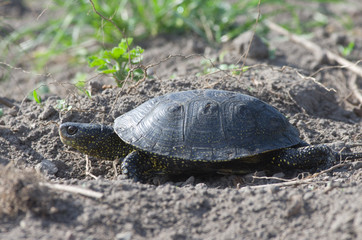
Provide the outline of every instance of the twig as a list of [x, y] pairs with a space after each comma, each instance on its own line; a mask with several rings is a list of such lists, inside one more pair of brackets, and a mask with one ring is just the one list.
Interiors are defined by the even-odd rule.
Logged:
[[4, 98], [0, 97], [0, 104], [2, 104], [10, 108], [14, 107], [18, 108], [19, 107], [14, 104], [8, 101]]
[[48, 73], [44, 74], [35, 73], [22, 69], [24, 68], [19, 67], [15, 67], [5, 62], [0, 62], [0, 65], [3, 65], [13, 70], [19, 70], [24, 73], [29, 74], [30, 74], [37, 76], [48, 77], [52, 74]]
[[92, 0], [89, 0], [89, 2], [90, 2], [95, 13], [101, 17], [103, 19], [109, 22], [116, 27], [121, 34], [124, 35], [123, 32], [112, 19], [108, 18], [104, 16], [99, 12], [96, 9], [94, 4]]
[[333, 171], [334, 170], [337, 168], [351, 165], [351, 163], [340, 163], [338, 164], [333, 166], [327, 169], [317, 173], [310, 177], [304, 179], [296, 180], [284, 180], [279, 178], [269, 177], [259, 177], [253, 176], [253, 178], [260, 179], [273, 179], [282, 181], [286, 181], [286, 182], [270, 184], [259, 185], [255, 186], [248, 186], [251, 188], [262, 188], [271, 186], [274, 187], [278, 187], [291, 186], [305, 184], [312, 182], [312, 181], [316, 179], [314, 178], [322, 174]]
[[[361, 61], [359, 61], [355, 63], [353, 63], [338, 55], [326, 49], [321, 48], [321, 47], [314, 43], [308, 40], [296, 35], [291, 33], [285, 29], [278, 25], [270, 21], [266, 20], [265, 23], [269, 28], [283, 35], [288, 36], [290, 40], [294, 41], [296, 43], [301, 45], [312, 52], [318, 52], [325, 53], [325, 54], [328, 59], [336, 61], [344, 67], [355, 73], [359, 76], [362, 77], [362, 68], [356, 65]], [[360, 98], [358, 97], [357, 97], [360, 102], [362, 102]], [[356, 94], [356, 90], [352, 90], [355, 92]]]
[[91, 165], [91, 161], [89, 159], [88, 155], [86, 155], [86, 167], [85, 174], [95, 179], [96, 181], [98, 178], [98, 177], [91, 173], [92, 166]]
[[328, 169], [322, 171], [315, 174], [313, 175], [316, 176], [326, 173], [330, 172], [338, 168], [347, 166], [351, 166], [352, 163], [348, 162], [349, 163], [340, 163], [333, 166]]
[[269, 184], [253, 186], [248, 186], [251, 188], [257, 188], [274, 187], [278, 187], [291, 186], [305, 184], [312, 182], [315, 179], [311, 178], [307, 178], [309, 179], [303, 179], [299, 180], [291, 181], [280, 183]]
[[[258, 3], [258, 13], [254, 27], [254, 30], [252, 32], [252, 36], [248, 44], [244, 57], [243, 62], [241, 68], [242, 69], [244, 69], [245, 63], [246, 65], [246, 60], [248, 56], [251, 47], [252, 41], [253, 41], [256, 30], [257, 25], [258, 25], [261, 14], [260, 9], [261, 0], [259, 0]], [[239, 81], [242, 75], [243, 71], [241, 71], [239, 77]], [[240, 58], [237, 62], [237, 64], [239, 63], [241, 59]]]
[[99, 199], [103, 197], [104, 196], [103, 193], [102, 193], [76, 186], [60, 184], [43, 183], [39, 183], [40, 186], [44, 186], [49, 188], [51, 189], [63, 191], [73, 193], [82, 195], [88, 197]]
[[41, 16], [42, 18], [42, 16], [48, 9], [50, 4], [49, 3], [47, 7], [46, 5], [46, 8], [42, 10], [40, 14], [38, 15], [37, 20], [38, 22]]
[[269, 180], [276, 180], [284, 182], [288, 182], [297, 181], [294, 179], [287, 179], [276, 177], [270, 177], [264, 176], [258, 177], [260, 176], [252, 176], [253, 179]]

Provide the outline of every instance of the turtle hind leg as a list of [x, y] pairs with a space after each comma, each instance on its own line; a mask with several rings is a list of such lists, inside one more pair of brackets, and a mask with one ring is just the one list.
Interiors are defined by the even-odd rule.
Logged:
[[151, 161], [143, 154], [136, 150], [126, 156], [123, 160], [121, 165], [122, 173], [126, 175], [128, 179], [129, 178], [132, 179], [136, 182], [140, 181], [141, 182], [145, 182], [148, 177], [149, 177], [151, 172], [152, 172], [153, 166], [152, 161]]
[[272, 164], [280, 167], [286, 169], [316, 169], [321, 167], [326, 168], [324, 167], [329, 167], [336, 163], [336, 153], [332, 149], [325, 145], [321, 144], [322, 145], [315, 145], [307, 146], [296, 148], [288, 148], [282, 149], [272, 153], [272, 161], [271, 159]]

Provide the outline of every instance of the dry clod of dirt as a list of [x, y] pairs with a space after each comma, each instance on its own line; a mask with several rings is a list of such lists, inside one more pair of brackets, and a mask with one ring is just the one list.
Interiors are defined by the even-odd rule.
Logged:
[[55, 197], [54, 193], [50, 193], [47, 188], [39, 185], [39, 177], [33, 172], [25, 171], [21, 171], [10, 166], [7, 166], [0, 170], [0, 215], [2, 219], [6, 219], [6, 217], [15, 217], [20, 214], [30, 211], [36, 214], [40, 215], [48, 213], [51, 208], [51, 199]]

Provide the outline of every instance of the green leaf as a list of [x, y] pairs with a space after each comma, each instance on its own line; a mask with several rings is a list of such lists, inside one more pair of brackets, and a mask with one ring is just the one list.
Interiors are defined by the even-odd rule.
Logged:
[[0, 108], [0, 117], [3, 116], [3, 110], [4, 109]]
[[98, 72], [102, 72], [109, 69], [109, 68], [106, 64], [104, 65], [103, 65], [98, 68], [97, 69]]
[[120, 58], [120, 56], [124, 54], [125, 52], [125, 50], [118, 47], [116, 47], [112, 49], [112, 58], [116, 60]]
[[109, 74], [117, 72], [117, 70], [113, 69], [109, 69], [101, 71], [101, 73], [105, 74]]
[[91, 93], [87, 90], [84, 91], [86, 95], [90, 98], [91, 98]]
[[108, 59], [109, 60], [113, 58], [112, 52], [110, 51], [105, 51], [102, 53], [102, 57], [101, 57], [105, 62], [105, 59]]
[[245, 72], [249, 70], [249, 67], [248, 66], [244, 66], [242, 69], [242, 72]]
[[89, 57], [88, 58], [88, 62], [91, 63], [95, 60], [99, 58], [96, 56], [91, 56]]
[[[131, 67], [129, 63], [129, 59], [131, 62], [131, 64], [138, 64], [142, 61], [144, 49], [143, 49], [138, 46], [132, 49], [129, 48], [132, 43], [133, 39], [131, 37], [126, 39], [122, 39], [120, 43], [110, 51], [103, 51], [98, 57], [92, 56], [89, 60], [89, 64], [91, 67], [98, 66], [97, 71], [103, 74], [112, 74], [112, 76], [115, 80], [118, 86], [122, 86], [122, 82], [128, 75]], [[144, 73], [143, 69], [138, 69], [133, 72], [133, 79], [136, 81], [144, 77]]]
[[69, 106], [64, 99], [60, 100], [57, 100], [57, 104], [55, 108], [61, 110], [66, 110], [68, 111], [72, 109], [72, 106]]
[[80, 92], [84, 92], [85, 91], [86, 83], [86, 79], [87, 75], [85, 73], [81, 73], [77, 72], [75, 76], [71, 82], [73, 83]]
[[125, 51], [129, 48], [127, 47], [130, 47], [133, 41], [133, 38], [128, 38], [126, 39], [122, 39], [120, 44], [119, 45], [118, 44], [119, 48], [126, 50]]
[[219, 67], [220, 70], [228, 70], [229, 68], [230, 67], [226, 64], [221, 64]]
[[33, 90], [33, 97], [35, 101], [39, 104], [41, 104], [41, 99], [40, 95], [37, 95], [39, 94], [35, 91], [37, 90]]
[[105, 62], [104, 60], [97, 57], [93, 57], [95, 56], [88, 58], [88, 62], [90, 67], [92, 67], [101, 66], [106, 64], [106, 60]]
[[349, 55], [350, 55], [353, 50], [355, 45], [354, 42], [350, 42], [346, 47], [340, 46], [339, 45], [339, 49], [343, 56], [345, 57]]

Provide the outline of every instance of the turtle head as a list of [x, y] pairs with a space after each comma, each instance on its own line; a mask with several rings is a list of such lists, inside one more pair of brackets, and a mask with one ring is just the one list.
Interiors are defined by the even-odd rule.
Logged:
[[59, 133], [61, 141], [65, 144], [74, 148], [83, 153], [99, 158], [112, 160], [126, 156], [131, 150], [131, 147], [120, 139], [111, 126], [96, 124], [77, 123], [71, 122], [67, 122], [60, 125], [59, 129]]

